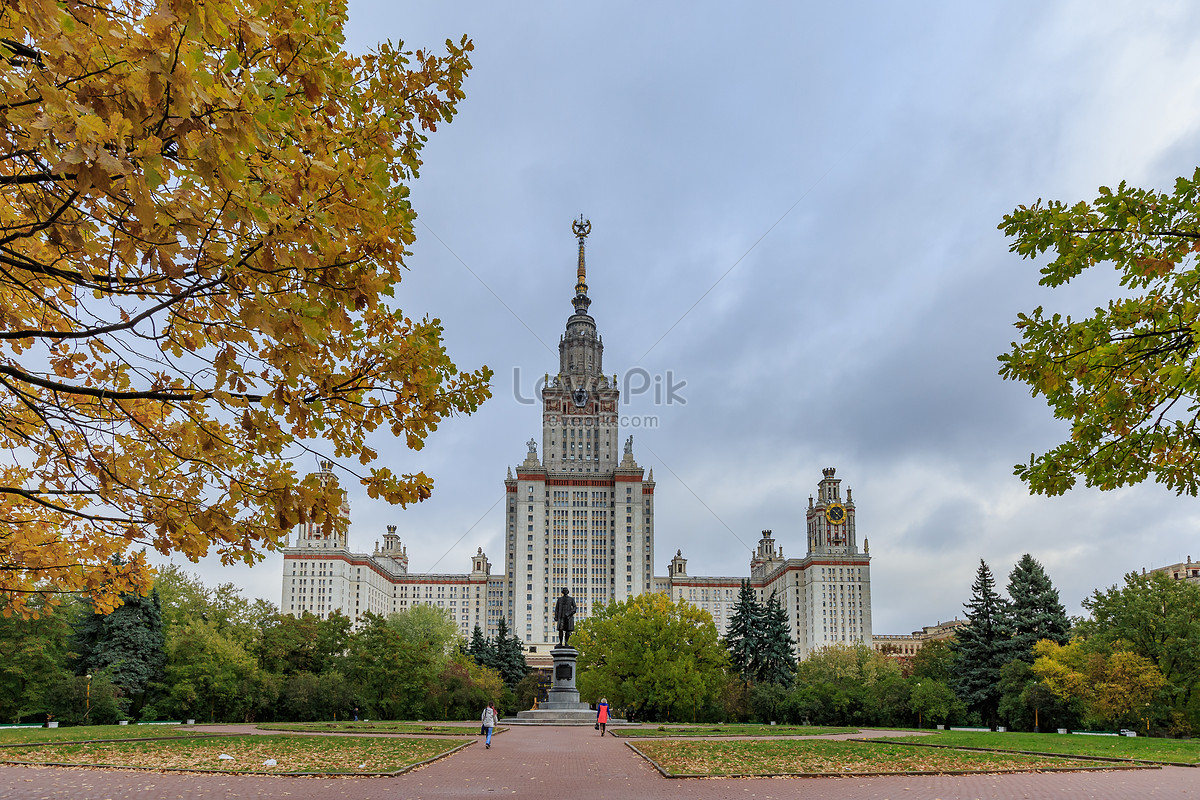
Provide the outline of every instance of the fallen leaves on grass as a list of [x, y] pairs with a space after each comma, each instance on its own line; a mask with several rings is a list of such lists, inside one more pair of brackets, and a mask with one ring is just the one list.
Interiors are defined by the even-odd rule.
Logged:
[[470, 736], [478, 733], [478, 725], [462, 726], [429, 724], [410, 722], [315, 722], [313, 723], [260, 723], [256, 727], [263, 730], [275, 730], [305, 732], [385, 733], [403, 733]]
[[839, 727], [733, 724], [724, 725], [692, 725], [676, 726], [660, 725], [656, 727], [648, 726], [618, 729], [613, 732], [627, 738], [691, 737], [734, 736], [814, 736], [858, 733], [860, 729], [855, 727]]
[[772, 740], [768, 741], [651, 741], [638, 744], [638, 749], [673, 774], [719, 775], [790, 774], [804, 773], [837, 774], [977, 771], [995, 772], [1100, 766], [1099, 762], [1089, 762], [1038, 755], [986, 753], [823, 740]]
[[[279, 773], [296, 772], [339, 773], [370, 772], [392, 772], [428, 759], [452, 749], [456, 743], [436, 739], [279, 736], [257, 735], [207, 739], [54, 745], [6, 752], [7, 760], [23, 763], [58, 763], [138, 767], [156, 769], [189, 769]], [[232, 760], [222, 759], [222, 755], [232, 756]]]

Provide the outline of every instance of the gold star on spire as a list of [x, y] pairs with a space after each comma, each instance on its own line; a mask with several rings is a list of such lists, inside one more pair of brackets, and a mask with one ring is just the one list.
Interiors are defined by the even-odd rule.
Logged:
[[591, 230], [590, 220], [585, 220], [581, 213], [580, 219], [572, 222], [572, 229], [578, 240], [579, 245], [576, 290], [578, 294], [587, 295], [585, 256], [585, 241]]

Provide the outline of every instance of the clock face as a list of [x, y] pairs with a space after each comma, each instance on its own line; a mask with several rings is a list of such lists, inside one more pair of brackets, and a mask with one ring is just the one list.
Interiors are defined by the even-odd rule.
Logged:
[[845, 522], [846, 516], [845, 508], [839, 503], [834, 503], [826, 508], [825, 513], [826, 518], [829, 523], [835, 525], [839, 525]]
[[573, 397], [574, 404], [579, 408], [583, 408], [587, 404], [589, 395], [588, 390], [582, 387], [574, 390]]

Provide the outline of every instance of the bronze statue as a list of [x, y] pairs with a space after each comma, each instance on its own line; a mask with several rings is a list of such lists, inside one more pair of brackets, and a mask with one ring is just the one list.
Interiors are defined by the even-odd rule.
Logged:
[[569, 638], [574, 629], [574, 616], [576, 612], [576, 602], [569, 594], [568, 588], [564, 587], [560, 596], [555, 603], [554, 617], [559, 637], [559, 646], [563, 647], [568, 646]]

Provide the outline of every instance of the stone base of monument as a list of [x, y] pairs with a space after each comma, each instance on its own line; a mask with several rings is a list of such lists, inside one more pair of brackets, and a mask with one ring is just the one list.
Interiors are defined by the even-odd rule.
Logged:
[[[542, 724], [547, 725], [594, 725], [597, 712], [587, 703], [581, 702], [575, 682], [578, 651], [569, 646], [554, 647], [550, 652], [553, 661], [552, 684], [546, 700], [540, 703], [536, 709], [518, 712], [517, 716], [502, 719], [501, 724], [508, 725]], [[626, 721], [613, 718], [609, 723], [620, 723]]]

